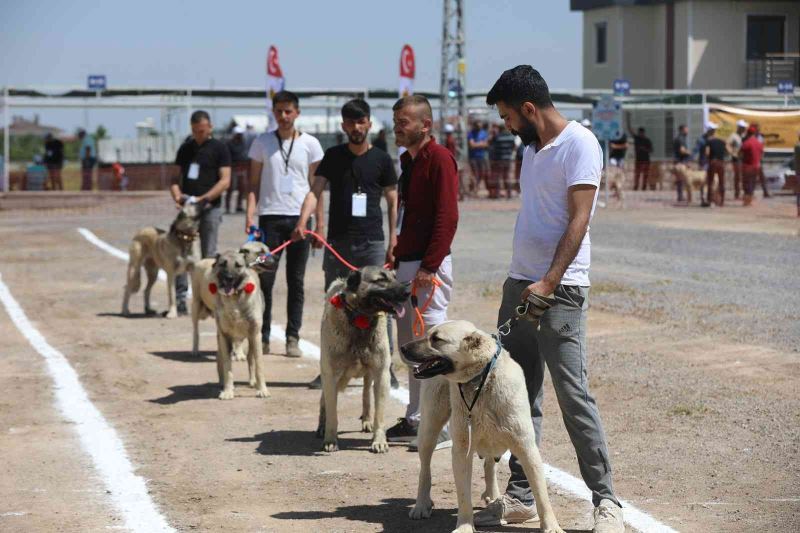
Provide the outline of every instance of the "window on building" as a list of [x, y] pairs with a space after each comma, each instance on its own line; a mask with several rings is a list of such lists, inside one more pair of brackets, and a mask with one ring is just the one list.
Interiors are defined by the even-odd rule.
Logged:
[[596, 64], [604, 64], [607, 60], [607, 24], [603, 22], [595, 24], [595, 38], [596, 60]]
[[763, 59], [769, 54], [780, 54], [785, 53], [784, 42], [785, 16], [778, 16], [747, 15], [747, 59]]

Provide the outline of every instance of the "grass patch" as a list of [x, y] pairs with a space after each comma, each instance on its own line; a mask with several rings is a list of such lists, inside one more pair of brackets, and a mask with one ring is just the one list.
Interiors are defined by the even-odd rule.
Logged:
[[706, 414], [711, 411], [705, 406], [701, 404], [692, 405], [678, 404], [670, 409], [667, 413], [671, 416], [701, 416]]

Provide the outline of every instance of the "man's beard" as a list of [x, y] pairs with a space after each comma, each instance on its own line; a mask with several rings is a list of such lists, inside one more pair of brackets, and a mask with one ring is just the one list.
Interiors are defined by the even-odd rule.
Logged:
[[[397, 142], [398, 146], [408, 147], [417, 144], [422, 141], [425, 137], [425, 133], [420, 129], [412, 133], [407, 133], [404, 135], [405, 139], [402, 145]], [[398, 141], [400, 139], [395, 139]]]
[[361, 145], [366, 141], [367, 137], [367, 133], [360, 133], [356, 131], [351, 133], [347, 133], [348, 140], [350, 144], [357, 145]]
[[523, 127], [519, 131], [511, 129], [512, 133], [519, 136], [523, 144], [527, 146], [533, 144], [538, 147], [541, 141], [536, 128], [525, 116], [519, 116], [525, 123]]

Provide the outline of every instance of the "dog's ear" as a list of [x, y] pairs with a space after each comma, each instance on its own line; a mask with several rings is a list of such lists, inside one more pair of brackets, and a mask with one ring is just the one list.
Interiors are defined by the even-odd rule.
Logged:
[[361, 282], [361, 271], [357, 270], [350, 273], [347, 278], [347, 289], [351, 292], [356, 292]]
[[216, 268], [218, 261], [221, 255], [218, 251], [215, 256], [214, 259], [214, 263], [212, 264], [212, 268]]
[[486, 338], [481, 332], [476, 330], [471, 333], [463, 338], [461, 345], [462, 351], [467, 352], [475, 352], [479, 350], [484, 346], [486, 342]]

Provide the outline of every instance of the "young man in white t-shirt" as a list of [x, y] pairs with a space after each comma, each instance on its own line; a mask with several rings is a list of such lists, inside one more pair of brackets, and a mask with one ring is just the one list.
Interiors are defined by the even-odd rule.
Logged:
[[[310, 188], [310, 183], [323, 156], [323, 150], [318, 140], [311, 135], [297, 131], [293, 125], [300, 113], [298, 96], [288, 91], [281, 91], [273, 96], [273, 110], [278, 126], [277, 130], [259, 135], [253, 142], [249, 150], [250, 166], [250, 187], [248, 195], [245, 231], [248, 232], [256, 220], [256, 209], [258, 216], [258, 226], [265, 238], [267, 246], [272, 249], [289, 240], [299, 218], [303, 201]], [[299, 331], [301, 327], [304, 299], [304, 277], [310, 241], [306, 240], [293, 243], [286, 248], [287, 314], [286, 337], [286, 355], [290, 357], [301, 357], [302, 353], [299, 347]], [[262, 330], [263, 353], [270, 353], [269, 346], [272, 303], [272, 290], [276, 275], [274, 271], [261, 274], [261, 285], [265, 300]], [[316, 212], [316, 232], [322, 232], [322, 202]], [[283, 251], [275, 257], [279, 261]], [[314, 242], [313, 246], [320, 247], [320, 243]]]
[[[594, 506], [594, 531], [598, 533], [624, 532], [622, 509], [613, 492], [611, 470], [605, 436], [597, 406], [588, 389], [586, 342], [590, 254], [589, 223], [594, 212], [602, 169], [602, 152], [594, 135], [576, 121], [567, 121], [553, 106], [547, 84], [538, 72], [530, 66], [522, 65], [504, 72], [487, 95], [487, 105], [496, 105], [500, 116], [511, 131], [519, 135], [526, 146], [520, 174], [521, 204], [514, 231], [512, 260], [498, 316], [498, 326], [514, 316], [516, 307], [531, 294], [554, 299], [552, 306], [538, 313], [538, 323], [520, 320], [501, 341], [512, 357], [524, 370], [538, 445], [541, 439], [542, 389], [545, 363], [549, 370], [565, 424], [576, 452], [582, 477], [592, 493]], [[506, 493], [475, 515], [475, 525], [495, 525], [533, 520], [536, 516], [532, 493], [520, 463], [512, 456], [510, 461], [511, 475]]]

